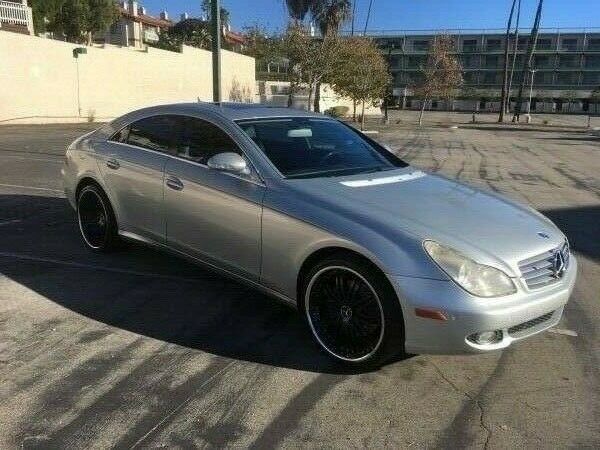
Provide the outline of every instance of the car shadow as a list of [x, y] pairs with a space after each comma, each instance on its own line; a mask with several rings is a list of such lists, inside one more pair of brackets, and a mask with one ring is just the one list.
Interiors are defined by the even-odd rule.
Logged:
[[[266, 296], [258, 291], [179, 258], [136, 244], [129, 244], [122, 250], [112, 254], [95, 254], [85, 249], [80, 241], [74, 215], [64, 198], [17, 195], [0, 195], [0, 222], [4, 239], [0, 243], [0, 273], [65, 308], [109, 326], [170, 343], [220, 356], [275, 366], [329, 374], [353, 374], [365, 371], [346, 367], [333, 361], [315, 344], [304, 321], [297, 311]], [[105, 329], [80, 336], [82, 344], [102, 338], [115, 330]], [[404, 359], [398, 355], [391, 363]]]
[[596, 205], [568, 208], [561, 208], [541, 210], [541, 213], [545, 215], [553, 221], [566, 235], [573, 250], [595, 261], [600, 261], [600, 205]]

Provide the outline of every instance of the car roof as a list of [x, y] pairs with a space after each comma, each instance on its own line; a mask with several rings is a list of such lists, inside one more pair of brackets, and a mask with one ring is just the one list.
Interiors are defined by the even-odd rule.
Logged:
[[273, 106], [259, 104], [223, 102], [218, 103], [208, 102], [197, 102], [195, 103], [180, 103], [156, 106], [137, 111], [137, 113], [142, 112], [163, 113], [167, 114], [174, 113], [207, 112], [209, 111], [220, 114], [231, 120], [251, 119], [277, 117], [316, 117], [323, 118], [323, 115], [305, 111], [301, 109]]

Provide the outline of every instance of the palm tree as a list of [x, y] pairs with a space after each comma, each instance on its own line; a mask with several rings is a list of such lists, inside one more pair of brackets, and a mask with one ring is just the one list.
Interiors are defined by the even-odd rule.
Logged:
[[286, 5], [290, 16], [296, 23], [302, 22], [309, 11], [310, 6], [312, 2], [311, 0], [285, 0]]
[[[312, 18], [323, 37], [332, 36], [338, 34], [342, 25], [350, 19], [352, 15], [352, 10], [353, 6], [351, 0], [313, 0], [309, 8], [311, 13]], [[313, 108], [314, 112], [320, 112], [320, 97], [321, 83], [319, 82], [316, 86]]]
[[332, 34], [338, 34], [341, 27], [352, 15], [352, 2], [349, 0], [313, 0], [309, 7], [312, 18], [323, 37]]

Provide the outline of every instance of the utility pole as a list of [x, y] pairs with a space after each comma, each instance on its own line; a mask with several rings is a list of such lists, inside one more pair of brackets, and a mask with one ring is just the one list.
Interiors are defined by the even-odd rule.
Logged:
[[499, 115], [498, 122], [504, 122], [505, 107], [507, 99], [508, 80], [509, 54], [509, 48], [510, 34], [515, 7], [517, 0], [513, 0], [509, 16], [507, 25], [505, 41], [504, 58], [504, 66], [503, 81], [501, 95], [501, 102]]
[[538, 6], [529, 42], [526, 60], [526, 65], [523, 71], [516, 104], [514, 114], [512, 120], [514, 122], [519, 120], [522, 107], [523, 96], [523, 92], [528, 75], [533, 69], [532, 65], [533, 55], [536, 46], [540, 23], [543, 3], [543, 0], [539, 0]]
[[212, 39], [212, 58], [213, 80], [213, 102], [221, 102], [221, 56], [220, 52], [221, 44], [221, 34], [220, 11], [220, 0], [212, 0], [211, 5], [211, 17]]

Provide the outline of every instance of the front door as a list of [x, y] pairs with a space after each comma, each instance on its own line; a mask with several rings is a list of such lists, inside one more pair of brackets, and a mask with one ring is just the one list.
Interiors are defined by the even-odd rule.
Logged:
[[205, 164], [211, 156], [223, 152], [234, 152], [244, 155], [238, 145], [221, 129], [212, 123], [196, 118], [182, 116], [179, 128], [179, 137], [176, 148], [178, 158], [170, 158], [165, 168], [165, 180], [164, 195], [167, 235], [167, 243], [171, 247], [237, 274], [255, 280], [260, 277], [261, 245], [261, 222], [264, 187], [252, 174], [245, 178], [209, 169]]

